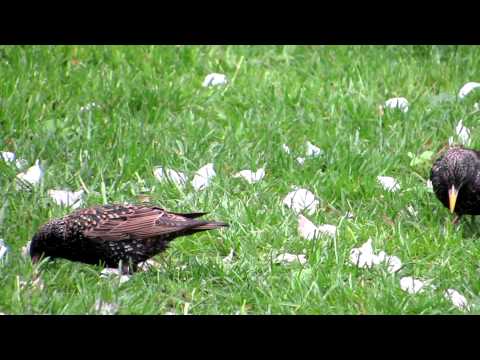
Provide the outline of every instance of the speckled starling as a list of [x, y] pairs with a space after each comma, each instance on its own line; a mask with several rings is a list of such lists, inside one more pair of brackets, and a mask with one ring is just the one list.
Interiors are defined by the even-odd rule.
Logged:
[[480, 152], [474, 150], [458, 147], [453, 147], [445, 151], [433, 165], [430, 178], [432, 182], [433, 189], [437, 197], [445, 207], [449, 208], [450, 212], [457, 215], [454, 222], [458, 221], [462, 215], [480, 215]]
[[176, 213], [167, 211], [159, 207], [147, 204], [139, 205], [127, 205], [107, 205], [78, 210], [60, 219], [53, 220], [42, 226], [40, 230], [34, 235], [30, 247], [30, 255], [33, 262], [37, 262], [42, 256], [53, 258], [60, 258], [92, 264], [102, 264], [108, 267], [118, 267], [120, 263], [123, 271], [135, 271], [138, 263], [145, 261], [166, 249], [169, 243], [177, 237], [188, 235], [198, 232], [228, 226], [224, 222], [195, 220], [206, 213]]

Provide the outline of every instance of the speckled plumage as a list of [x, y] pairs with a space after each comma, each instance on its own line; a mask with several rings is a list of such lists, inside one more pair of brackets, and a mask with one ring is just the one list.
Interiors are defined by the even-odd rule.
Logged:
[[133, 265], [131, 270], [135, 270], [137, 264], [150, 258], [166, 249], [170, 241], [180, 236], [188, 235], [198, 232], [228, 226], [225, 222], [195, 220], [206, 213], [179, 213], [169, 212], [157, 206], [144, 204], [140, 205], [127, 204], [129, 205], [107, 205], [78, 210], [73, 213], [62, 218], [48, 222], [34, 235], [30, 247], [30, 255], [33, 261], [38, 260], [42, 255], [52, 258], [60, 258], [92, 264], [102, 263], [109, 267], [117, 267], [121, 261], [124, 266]]
[[432, 182], [433, 189], [437, 197], [445, 207], [449, 208], [449, 199], [448, 190], [453, 184], [458, 190], [458, 195], [454, 211], [458, 216], [467, 215], [480, 215], [480, 152], [475, 150], [458, 147], [453, 147], [444, 152], [432, 166], [430, 178]]

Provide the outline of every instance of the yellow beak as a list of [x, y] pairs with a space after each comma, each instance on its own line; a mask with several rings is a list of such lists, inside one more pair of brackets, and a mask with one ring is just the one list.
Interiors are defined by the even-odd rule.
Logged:
[[455, 208], [456, 203], [458, 194], [458, 190], [456, 189], [454, 185], [453, 184], [449, 190], [448, 189], [449, 203], [449, 208], [451, 213], [453, 213]]

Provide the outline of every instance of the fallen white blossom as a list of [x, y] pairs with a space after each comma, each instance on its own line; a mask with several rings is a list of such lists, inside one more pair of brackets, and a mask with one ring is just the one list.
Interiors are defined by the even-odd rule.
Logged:
[[296, 160], [300, 165], [303, 165], [305, 161], [305, 158], [303, 157], [297, 157]]
[[71, 207], [72, 209], [76, 209], [82, 206], [83, 202], [82, 197], [84, 193], [84, 190], [80, 190], [75, 192], [73, 192], [62, 190], [55, 190], [53, 189], [48, 191], [48, 195], [53, 199], [56, 204], [62, 206]]
[[225, 264], [231, 264], [235, 256], [235, 253], [233, 249], [231, 249], [228, 255], [222, 259], [222, 262]]
[[301, 263], [300, 264], [304, 265], [307, 261], [306, 256], [302, 254], [295, 254], [286, 253], [278, 255], [274, 260], [274, 263], [281, 263], [285, 264], [290, 263], [297, 261]]
[[426, 186], [428, 190], [433, 190], [433, 185], [431, 180], [427, 180], [426, 185]]
[[386, 264], [387, 266], [387, 271], [391, 273], [394, 273], [401, 269], [402, 265], [401, 259], [396, 256], [392, 255], [388, 255], [383, 251], [382, 251], [378, 254], [378, 258], [382, 260], [382, 262]]
[[26, 257], [30, 256], [30, 249], [31, 241], [28, 241], [26, 245], [25, 245], [21, 248], [21, 252], [24, 257]]
[[377, 178], [378, 182], [382, 185], [385, 190], [392, 192], [394, 192], [400, 189], [400, 186], [396, 179], [392, 177], [386, 176], [377, 176]]
[[203, 87], [214, 86], [223, 85], [227, 84], [228, 81], [226, 75], [217, 73], [211, 73], [206, 76], [202, 84]]
[[372, 239], [368, 239], [367, 241], [358, 248], [353, 248], [350, 252], [350, 262], [355, 265], [361, 268], [372, 267], [373, 265], [377, 265], [383, 261], [383, 258], [379, 257], [380, 256], [374, 254], [372, 244]]
[[152, 259], [149, 259], [145, 261], [138, 264], [138, 269], [142, 270], [143, 271], [147, 271], [153, 268], [159, 269], [161, 265], [156, 261]]
[[463, 98], [467, 96], [470, 92], [476, 88], [480, 87], [480, 83], [476, 82], [469, 82], [465, 84], [464, 84], [460, 90], [458, 94], [459, 99], [460, 98]]
[[382, 251], [377, 254], [374, 253], [372, 245], [372, 240], [370, 237], [367, 241], [358, 248], [353, 248], [350, 252], [350, 261], [352, 264], [361, 268], [370, 268], [376, 265], [383, 263], [387, 264], [387, 271], [391, 273], [397, 272], [402, 266], [401, 260], [396, 256], [391, 256]]
[[99, 105], [94, 102], [89, 102], [91, 103], [87, 103], [85, 106], [81, 106], [80, 108], [80, 112], [86, 112], [92, 110], [92, 109], [100, 107]]
[[20, 289], [24, 289], [28, 286], [29, 286], [33, 289], [42, 291], [44, 288], [44, 283], [40, 276], [37, 275], [32, 278], [32, 279], [28, 281], [24, 280], [19, 280], [18, 285], [19, 283]]
[[18, 159], [16, 158], [16, 154], [12, 152], [0, 152], [0, 157], [3, 158], [4, 161], [8, 163], [12, 163], [15, 162], [15, 166], [19, 169], [23, 168], [28, 164], [26, 160], [24, 159]]
[[[463, 125], [463, 123], [461, 119], [456, 126], [455, 131], [455, 133], [459, 141], [462, 145], [467, 146], [470, 144], [470, 129]], [[453, 137], [449, 137], [449, 145], [453, 145], [454, 141]]]
[[6, 152], [2, 151], [1, 153], [0, 151], [0, 156], [2, 157], [5, 162], [11, 162], [15, 161], [15, 153], [10, 152]]
[[327, 224], [318, 226], [316, 226], [308, 219], [304, 215], [299, 215], [298, 220], [298, 231], [300, 236], [308, 240], [313, 240], [319, 236], [324, 235], [332, 237], [335, 237], [336, 233], [336, 226]]
[[408, 205], [406, 208], [407, 212], [413, 217], [417, 217], [418, 216], [418, 212], [412, 205]]
[[100, 276], [101, 278], [118, 277], [119, 281], [120, 284], [124, 283], [130, 280], [131, 276], [132, 275], [122, 274], [122, 273], [119, 269], [111, 268], [106, 268], [101, 271]]
[[196, 173], [192, 181], [192, 185], [197, 191], [206, 188], [209, 184], [210, 182], [216, 174], [213, 165], [213, 163], [209, 163], [199, 169]]
[[319, 234], [328, 236], [333, 237], [337, 236], [336, 235], [337, 229], [335, 225], [328, 224], [324, 224], [322, 225], [318, 225], [317, 228]]
[[28, 168], [26, 172], [19, 173], [17, 176], [18, 179], [31, 185], [37, 185], [42, 179], [44, 175], [44, 172], [40, 164], [39, 160], [36, 160], [35, 165], [29, 168]]
[[406, 98], [402, 97], [398, 97], [389, 99], [385, 102], [385, 106], [391, 109], [398, 109], [402, 111], [403, 112], [407, 112], [409, 108], [409, 104]]
[[285, 144], [282, 144], [282, 149], [288, 154], [292, 153], [291, 152], [290, 148]]
[[185, 186], [187, 182], [187, 178], [185, 174], [172, 169], [165, 169], [162, 167], [158, 167], [154, 168], [154, 175], [158, 181], [170, 180], [172, 182], [180, 186]]
[[292, 209], [297, 214], [306, 209], [308, 215], [312, 215], [316, 210], [319, 204], [319, 202], [315, 197], [313, 193], [306, 189], [294, 187], [294, 190], [287, 194], [287, 195], [283, 200], [283, 204]]
[[402, 290], [407, 292], [411, 294], [416, 294], [422, 292], [423, 292], [424, 288], [430, 285], [431, 280], [422, 280], [409, 276], [405, 277], [400, 278], [400, 286]]
[[119, 306], [119, 305], [111, 303], [107, 303], [102, 300], [96, 300], [94, 308], [95, 308], [95, 312], [101, 315], [113, 315], [118, 312]]
[[8, 253], [9, 249], [6, 245], [3, 239], [0, 239], [0, 260], [2, 260], [5, 256]]
[[318, 237], [318, 232], [317, 228], [312, 222], [302, 215], [299, 215], [298, 220], [298, 231], [301, 237], [302, 237], [308, 240], [312, 240]]
[[234, 178], [238, 178], [240, 177], [244, 178], [247, 182], [251, 184], [260, 181], [265, 176], [265, 172], [264, 168], [261, 168], [254, 172], [250, 170], [243, 170], [233, 175]]
[[470, 306], [466, 298], [456, 290], [454, 289], [447, 289], [444, 294], [444, 297], [452, 302], [454, 306], [462, 310], [469, 310]]
[[322, 150], [318, 147], [312, 144], [311, 142], [307, 141], [306, 144], [307, 149], [306, 150], [306, 156], [309, 157], [311, 156], [312, 157], [318, 156], [323, 154], [323, 150]]

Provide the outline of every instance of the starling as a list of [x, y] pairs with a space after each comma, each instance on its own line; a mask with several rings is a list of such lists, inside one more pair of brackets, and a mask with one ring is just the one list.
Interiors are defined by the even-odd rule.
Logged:
[[137, 264], [146, 260], [165, 250], [170, 242], [177, 237], [188, 235], [198, 232], [229, 226], [223, 222], [200, 220], [195, 219], [207, 214], [203, 212], [191, 213], [179, 213], [171, 212], [154, 205], [145, 204], [137, 205], [130, 204], [126, 205], [107, 205], [78, 210], [60, 219], [53, 220], [42, 226], [40, 230], [34, 235], [30, 247], [30, 255], [33, 262], [37, 262], [42, 256], [53, 258], [60, 258], [92, 264], [102, 264], [108, 267], [116, 267], [121, 266], [123, 272], [131, 272], [136, 270]]
[[449, 209], [451, 213], [457, 213], [453, 223], [457, 223], [461, 216], [465, 214], [472, 215], [480, 215], [480, 152], [475, 150], [458, 147], [453, 147], [445, 151], [433, 165], [431, 171], [431, 180], [434, 192], [443, 205]]

